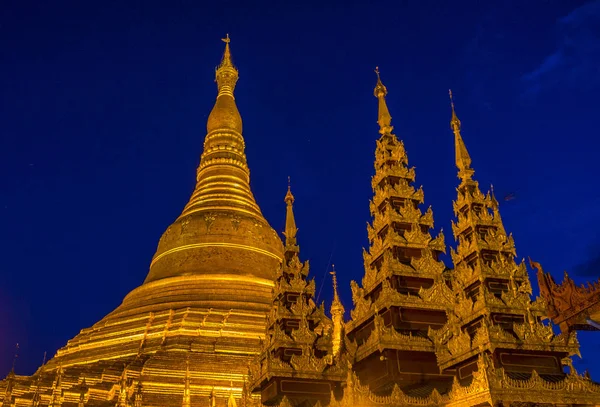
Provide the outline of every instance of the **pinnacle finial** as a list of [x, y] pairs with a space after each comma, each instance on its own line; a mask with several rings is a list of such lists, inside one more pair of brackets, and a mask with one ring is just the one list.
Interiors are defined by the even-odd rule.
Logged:
[[387, 89], [383, 84], [381, 80], [380, 75], [379, 67], [377, 66], [374, 71], [376, 74], [377, 78], [377, 82], [376, 86], [374, 90], [374, 94], [377, 98], [386, 96], [387, 94]]
[[225, 48], [221, 62], [216, 70], [216, 77], [215, 79], [218, 85], [219, 96], [226, 95], [233, 97], [233, 93], [239, 74], [232, 61], [230, 46], [231, 39], [227, 33], [226, 38], [221, 39], [225, 44]]
[[449, 94], [451, 106], [452, 113], [451, 124], [451, 128], [452, 128], [454, 132], [456, 132], [460, 131], [461, 123], [456, 114], [452, 91], [453, 90], [449, 89]]
[[285, 248], [286, 252], [291, 252], [298, 253], [299, 249], [297, 244], [296, 235], [298, 230], [296, 225], [295, 218], [293, 210], [293, 204], [295, 199], [291, 191], [290, 177], [288, 175], [288, 190], [285, 196], [284, 200], [287, 204], [285, 230], [284, 234], [286, 238], [285, 241]]
[[381, 80], [380, 75], [379, 69], [380, 68], [376, 67], [375, 72], [377, 76], [377, 82], [374, 91], [374, 96], [378, 99], [379, 103], [378, 112], [378, 123], [380, 127], [380, 134], [384, 135], [390, 134], [393, 128], [391, 125], [391, 120], [392, 118], [390, 114], [385, 100], [385, 96], [387, 95], [387, 88], [383, 84]]
[[338, 288], [337, 274], [335, 269], [335, 265], [333, 263], [332, 266], [332, 270], [330, 273], [332, 276], [332, 281], [334, 298], [333, 299], [332, 307], [339, 306], [341, 306], [341, 302], [339, 297]]
[[493, 184], [490, 184], [490, 187], [491, 199], [494, 206], [496, 209], [498, 206], [498, 202], [495, 196], [495, 192]]
[[459, 171], [458, 175], [459, 179], [464, 182], [472, 179], [474, 171], [471, 167], [471, 159], [461, 134], [461, 123], [456, 114], [452, 92], [450, 89], [449, 91], [452, 113], [451, 126], [455, 136], [455, 153], [456, 165]]
[[337, 293], [338, 288], [336, 270], [335, 271], [335, 266], [336, 265], [332, 264], [332, 270], [330, 273], [332, 276], [332, 281], [334, 293], [334, 297], [338, 298], [338, 291]]
[[220, 68], [227, 65], [233, 67], [233, 65], [231, 59], [230, 43], [231, 41], [228, 33], [225, 38], [220, 39], [225, 43], [225, 48], [223, 57], [221, 63], [219, 67]]
[[290, 206], [294, 203], [295, 199], [291, 191], [291, 185], [290, 176], [288, 176], [288, 188], [284, 201]]

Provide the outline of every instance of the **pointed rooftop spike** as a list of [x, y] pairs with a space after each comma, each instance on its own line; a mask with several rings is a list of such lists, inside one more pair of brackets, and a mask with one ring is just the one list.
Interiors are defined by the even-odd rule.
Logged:
[[453, 130], [455, 137], [455, 159], [456, 165], [459, 171], [458, 176], [461, 181], [465, 182], [472, 179], [474, 171], [471, 167], [471, 159], [461, 134], [461, 123], [456, 114], [454, 104], [452, 92], [450, 89], [449, 92], [452, 112], [451, 127]]
[[288, 175], [288, 189], [284, 199], [287, 205], [286, 212], [285, 233], [284, 231], [285, 241], [285, 251], [287, 260], [292, 257], [293, 253], [299, 253], [299, 246], [298, 248], [296, 237], [298, 229], [296, 225], [295, 218], [293, 210], [293, 204], [295, 199], [291, 191], [290, 178]]
[[389, 112], [385, 98], [387, 94], [387, 88], [383, 84], [381, 80], [380, 75], [379, 69], [380, 68], [376, 67], [375, 72], [377, 76], [377, 83], [374, 90], [374, 96], [378, 99], [379, 103], [378, 112], [378, 123], [380, 127], [380, 134], [384, 135], [391, 134], [392, 129], [391, 122], [392, 118]]

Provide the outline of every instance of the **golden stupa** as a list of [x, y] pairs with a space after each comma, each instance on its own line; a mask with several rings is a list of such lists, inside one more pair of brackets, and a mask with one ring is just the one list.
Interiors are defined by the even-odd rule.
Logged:
[[[16, 375], [14, 368], [0, 384], [0, 407], [186, 407], [223, 406], [338, 407], [435, 406], [458, 407], [481, 406], [600, 406], [600, 385], [575, 370], [570, 358], [580, 352], [575, 332], [584, 318], [597, 317], [598, 288], [562, 289], [533, 262], [546, 286], [534, 301], [525, 262], [517, 262], [514, 239], [506, 231], [493, 192], [480, 191], [452, 101], [451, 128], [454, 136], [459, 180], [452, 229], [457, 244], [450, 250], [453, 268], [448, 268], [438, 257], [448, 249], [443, 233], [431, 234], [434, 222], [432, 208], [423, 211], [424, 191], [414, 186], [416, 174], [401, 140], [393, 133], [392, 118], [386, 102], [387, 91], [378, 74], [374, 94], [378, 101], [379, 135], [376, 145], [370, 209], [373, 220], [367, 226], [370, 247], [364, 250], [364, 276], [361, 283], [351, 282], [353, 304], [346, 322], [334, 270], [333, 275], [334, 300], [327, 313], [324, 305], [314, 303], [315, 281], [309, 279], [309, 263], [300, 261], [291, 189], [285, 194], [286, 212], [285, 245], [263, 216], [250, 189], [241, 118], [233, 95], [239, 72], [232, 63], [228, 36], [222, 61], [216, 70], [217, 99], [210, 115], [194, 193], [182, 213], [161, 237], [144, 283], [127, 295], [120, 306], [92, 327], [84, 329], [31, 376]], [[562, 333], [543, 320], [546, 315], [561, 322]], [[560, 308], [566, 297], [582, 300]], [[588, 299], [597, 299], [592, 308]]]
[[[120, 306], [92, 327], [83, 330], [55, 355], [43, 368], [46, 372], [61, 370], [65, 372], [62, 383], [72, 385], [85, 373], [87, 385], [107, 383], [107, 375], [120, 378], [125, 368], [128, 381], [136, 382], [143, 369], [145, 398], [152, 405], [172, 405], [173, 385], [182, 393], [187, 364], [194, 384], [193, 395], [204, 395], [207, 401], [211, 393], [227, 398], [232, 390], [239, 396], [250, 359], [258, 351], [261, 338], [264, 334], [265, 315], [269, 308], [274, 279], [283, 255], [283, 246], [280, 238], [263, 216], [250, 188], [241, 117], [233, 95], [239, 73], [232, 62], [228, 38], [225, 38], [225, 53], [216, 71], [217, 99], [208, 119], [204, 149], [198, 169], [196, 188], [182, 213], [161, 237], [144, 283], [127, 295]], [[105, 390], [110, 392], [112, 384], [105, 384]]]

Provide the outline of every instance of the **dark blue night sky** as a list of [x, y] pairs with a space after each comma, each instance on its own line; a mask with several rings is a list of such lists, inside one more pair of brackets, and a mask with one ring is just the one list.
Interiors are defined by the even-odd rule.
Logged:
[[[242, 116], [253, 190], [265, 216], [276, 230], [283, 231], [287, 177], [291, 175], [302, 258], [311, 260], [311, 272], [322, 289], [321, 299], [330, 300], [331, 285], [327, 271], [330, 261], [336, 264], [346, 308], [351, 308], [349, 281], [363, 277], [362, 247], [367, 245], [366, 226], [377, 129], [374, 67], [378, 65], [389, 92], [388, 101], [397, 135], [405, 142], [411, 164], [417, 168], [417, 185], [424, 185], [426, 204], [433, 206], [437, 229], [444, 227], [448, 243], [453, 244], [450, 224], [457, 180], [447, 90], [452, 87], [466, 143], [482, 188], [493, 182], [498, 196], [515, 196], [500, 205], [506, 229], [514, 234], [519, 257], [530, 256], [559, 278], [566, 269], [580, 282], [600, 276], [600, 191], [598, 179], [600, 64], [600, 1], [397, 1], [382, 2], [320, 1], [248, 2], [218, 1], [67, 1], [3, 0], [0, 9], [0, 377], [9, 371], [16, 341], [21, 347], [16, 372], [29, 374], [68, 340], [115, 308], [129, 291], [142, 283], [161, 233], [179, 215], [193, 188], [208, 116], [215, 99], [214, 70], [224, 49], [220, 38], [229, 32], [234, 60], [241, 73], [235, 96]], [[599, 335], [580, 334], [583, 358], [575, 365], [600, 380]]]

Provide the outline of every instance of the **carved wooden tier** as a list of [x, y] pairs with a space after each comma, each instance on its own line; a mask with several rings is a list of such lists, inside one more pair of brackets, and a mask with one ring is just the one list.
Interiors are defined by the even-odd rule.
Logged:
[[600, 330], [600, 279], [596, 282], [589, 284], [580, 286], [576, 286], [573, 280], [565, 273], [563, 282], [559, 285], [557, 285], [551, 275], [544, 272], [541, 266], [537, 263], [530, 260], [531, 266], [537, 270], [537, 275], [541, 297], [547, 302], [547, 311], [548, 317], [566, 333], [573, 330]]
[[[600, 318], [600, 281], [588, 287], [576, 287], [568, 277], [560, 287], [536, 263], [542, 296], [532, 302], [529, 276], [524, 262], [517, 264], [514, 240], [506, 233], [493, 192], [484, 195], [472, 177], [471, 160], [460, 132], [460, 123], [452, 105], [452, 120], [460, 182], [454, 208], [456, 219], [452, 227], [458, 247], [451, 251], [454, 270], [447, 269], [438, 257], [446, 250], [443, 234], [432, 236], [433, 212], [419, 208], [424, 200], [423, 188], [414, 188], [415, 170], [409, 167], [403, 143], [392, 133], [391, 118], [385, 99], [387, 90], [378, 77], [375, 93], [379, 104], [378, 122], [381, 136], [377, 142], [370, 208], [373, 220], [367, 227], [370, 248], [363, 253], [365, 274], [361, 285], [351, 282], [353, 305], [351, 320], [344, 324], [344, 309], [337, 291], [337, 278], [333, 273], [334, 298], [328, 319], [323, 306], [314, 304], [315, 282], [308, 279], [309, 265], [300, 261], [293, 207], [294, 197], [288, 188], [285, 245], [265, 220], [250, 190], [241, 117], [235, 104], [234, 90], [238, 77], [226, 38], [225, 54], [216, 72], [218, 96], [207, 123], [207, 133], [194, 192], [183, 212], [162, 236], [145, 282], [126, 296], [119, 307], [93, 326], [82, 330], [31, 376], [21, 376], [12, 371], [0, 383], [0, 407], [259, 407], [263, 405], [285, 407], [390, 407], [423, 406], [437, 407], [600, 406], [600, 386], [574, 370], [569, 356], [579, 351], [575, 331]], [[541, 319], [547, 314], [564, 330], [559, 336]]]
[[333, 334], [337, 336], [338, 347], [342, 332], [334, 329], [332, 322], [325, 314], [324, 304], [319, 307], [314, 304], [315, 285], [314, 280], [307, 281], [309, 266], [308, 262], [302, 263], [299, 258], [299, 250], [296, 241], [297, 230], [292, 207], [294, 198], [289, 189], [285, 200], [287, 204], [285, 259], [275, 283], [272, 298], [272, 308], [267, 320], [266, 338], [260, 354], [250, 366], [249, 387], [252, 392], [260, 393], [261, 401], [264, 405], [275, 405], [281, 403], [291, 403], [295, 405], [311, 405], [317, 402], [328, 404], [332, 393], [341, 393], [340, 383], [346, 378], [347, 366], [334, 352], [333, 345], [334, 341]]
[[446, 250], [442, 232], [435, 239], [429, 232], [433, 227], [433, 213], [430, 207], [424, 214], [418, 206], [424, 202], [423, 188], [414, 189], [415, 168], [409, 168], [407, 155], [403, 144], [392, 132], [391, 119], [385, 99], [387, 91], [379, 78], [374, 92], [379, 102], [379, 122], [381, 136], [377, 143], [375, 154], [375, 174], [372, 180], [374, 196], [370, 203], [373, 222], [367, 226], [370, 248], [364, 252], [365, 275], [360, 288], [356, 282], [352, 282], [354, 308], [351, 312], [352, 319], [346, 327], [349, 336], [358, 346], [354, 368], [361, 381], [377, 394], [389, 394], [394, 384], [400, 383], [402, 389], [416, 388], [426, 381], [451, 383], [451, 375], [441, 376], [436, 363], [433, 342], [426, 336], [429, 327], [440, 328], [446, 321], [446, 309], [454, 296], [444, 279], [445, 265], [437, 259]]
[[544, 315], [545, 302], [541, 299], [531, 302], [531, 287], [524, 261], [517, 265], [514, 242], [511, 236], [507, 236], [499, 211], [498, 203], [492, 193], [482, 194], [476, 181], [472, 179], [474, 172], [471, 166], [471, 160], [460, 132], [460, 122], [455, 114], [454, 105], [451, 125], [455, 133], [456, 161], [461, 182], [458, 188], [458, 197], [454, 204], [455, 221], [452, 226], [455, 238], [458, 243], [457, 250], [451, 252], [455, 268], [450, 275], [451, 284], [456, 295], [455, 303], [448, 311], [448, 322], [441, 330], [430, 330], [429, 335], [435, 344], [438, 363], [442, 371], [454, 373], [461, 384], [472, 383], [481, 367], [480, 358], [489, 359], [489, 365], [500, 369], [508, 375], [541, 375], [551, 381], [559, 381], [565, 378], [562, 363], [570, 363], [564, 359], [578, 352], [578, 343], [574, 334], [555, 335], [551, 326], [542, 323], [540, 318]]

